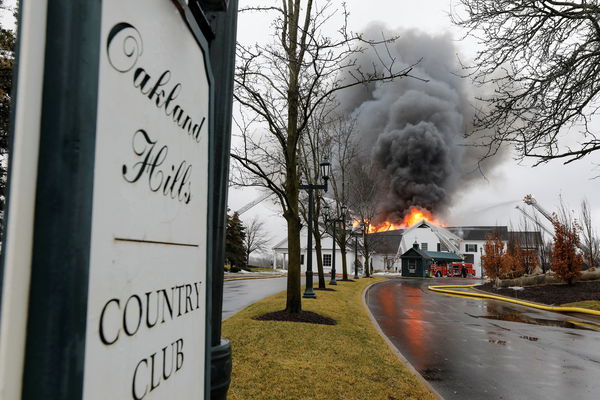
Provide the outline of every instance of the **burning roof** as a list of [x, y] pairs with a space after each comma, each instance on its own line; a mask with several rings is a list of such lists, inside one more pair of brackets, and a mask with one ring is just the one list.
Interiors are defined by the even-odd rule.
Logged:
[[[392, 231], [409, 228], [424, 221], [440, 226], [445, 226], [440, 220], [436, 219], [430, 211], [419, 207], [411, 207], [408, 212], [401, 221], [394, 222], [390, 221], [385, 221], [381, 223], [369, 223], [368, 233], [372, 233]], [[355, 226], [361, 222], [356, 220], [353, 225]]]

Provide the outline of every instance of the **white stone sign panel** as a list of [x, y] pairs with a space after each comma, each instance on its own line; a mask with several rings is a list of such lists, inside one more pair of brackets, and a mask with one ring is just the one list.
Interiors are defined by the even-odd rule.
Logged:
[[203, 50], [182, 17], [176, 0], [103, 0], [97, 126], [89, 283], [84, 383], [84, 399], [204, 399], [204, 385], [206, 313], [206, 248], [209, 118], [209, 82]]

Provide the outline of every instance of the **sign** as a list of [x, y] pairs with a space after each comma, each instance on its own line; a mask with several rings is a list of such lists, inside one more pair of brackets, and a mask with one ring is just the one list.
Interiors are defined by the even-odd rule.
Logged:
[[204, 385], [206, 298], [206, 247], [209, 120], [209, 85], [204, 54], [172, 1], [161, 0], [104, 0], [102, 13], [97, 129], [87, 322], [84, 398], [89, 399], [203, 398]]
[[23, 1], [19, 77], [14, 150], [11, 160], [8, 233], [2, 277], [2, 319], [0, 329], [0, 398], [5, 399], [199, 399], [208, 398], [210, 359], [210, 289], [211, 199], [213, 156], [209, 157], [212, 131], [212, 84], [207, 43], [185, 0], [56, 0], [51, 6], [44, 0], [36, 5]]

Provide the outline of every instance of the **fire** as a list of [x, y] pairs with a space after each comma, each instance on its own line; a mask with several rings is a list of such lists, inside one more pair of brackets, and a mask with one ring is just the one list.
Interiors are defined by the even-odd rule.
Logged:
[[[425, 209], [421, 209], [416, 207], [411, 207], [408, 214], [403, 219], [400, 223], [396, 222], [386, 221], [377, 225], [370, 224], [369, 227], [368, 233], [382, 232], [408, 228], [424, 220], [439, 226], [445, 226], [441, 221], [435, 218], [431, 212]], [[356, 227], [360, 225], [360, 221], [354, 221], [352, 226]]]
[[443, 225], [435, 219], [430, 211], [413, 207], [411, 207], [409, 214], [404, 217], [403, 224], [406, 227], [410, 227], [423, 220], [428, 221], [426, 222], [431, 222], [437, 225]]
[[382, 232], [395, 230], [402, 229], [404, 229], [402, 225], [395, 224], [389, 221], [386, 221], [382, 223], [376, 226], [377, 225], [370, 224], [369, 227], [368, 233]]

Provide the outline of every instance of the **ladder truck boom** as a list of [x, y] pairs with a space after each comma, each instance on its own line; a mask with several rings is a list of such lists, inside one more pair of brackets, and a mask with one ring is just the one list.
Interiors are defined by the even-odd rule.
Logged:
[[554, 237], [554, 232], [553, 232], [541, 223], [535, 218], [530, 215], [521, 207], [517, 205], [515, 208], [519, 210], [525, 217], [531, 221], [538, 227], [546, 232], [552, 237]]
[[246, 204], [242, 207], [236, 211], [238, 215], [241, 215], [263, 201], [270, 196], [270, 193], [267, 193], [263, 195]]
[[533, 207], [538, 211], [547, 219], [552, 223], [553, 223], [553, 219], [551, 215], [543, 208], [542, 208], [532, 194], [529, 194], [524, 197], [523, 201], [527, 204], [532, 206]]

